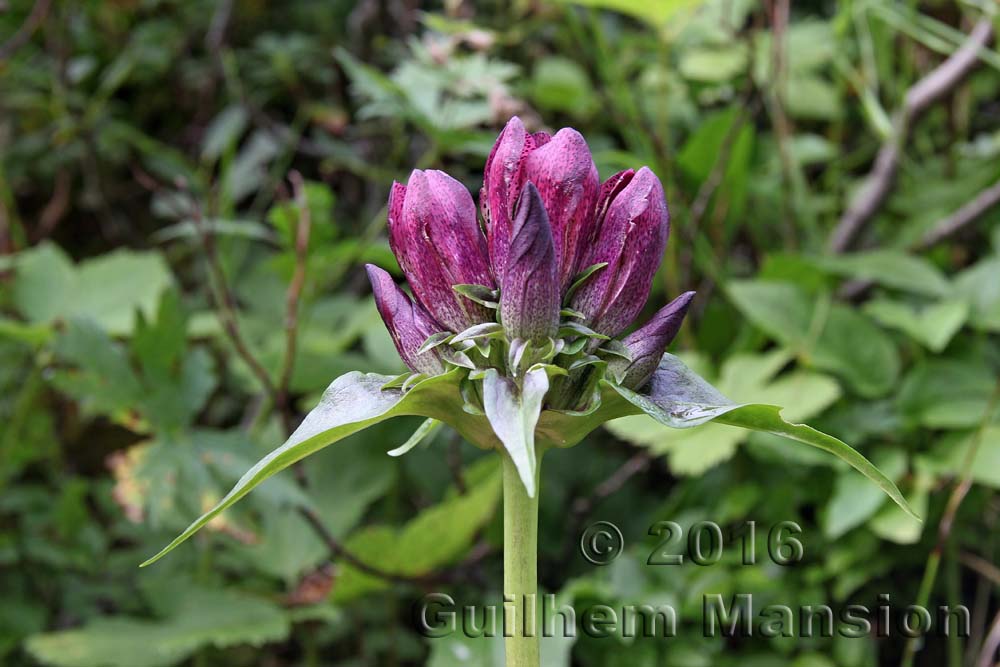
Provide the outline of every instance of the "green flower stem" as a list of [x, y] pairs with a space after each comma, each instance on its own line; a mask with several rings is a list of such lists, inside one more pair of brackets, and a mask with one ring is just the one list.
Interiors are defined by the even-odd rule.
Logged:
[[503, 465], [504, 561], [504, 609], [513, 607], [515, 614], [513, 627], [505, 627], [506, 667], [539, 667], [539, 642], [535, 609], [537, 586], [538, 470], [536, 466], [536, 492], [534, 498], [528, 496], [515, 465], [509, 455], [502, 453]]

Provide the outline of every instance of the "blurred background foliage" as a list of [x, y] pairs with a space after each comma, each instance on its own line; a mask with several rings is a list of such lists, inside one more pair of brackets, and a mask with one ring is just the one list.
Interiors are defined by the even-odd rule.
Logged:
[[[389, 373], [402, 369], [370, 298], [361, 263], [395, 267], [384, 236], [387, 189], [414, 167], [445, 168], [478, 193], [482, 165], [499, 127], [515, 112], [535, 129], [573, 125], [588, 137], [602, 175], [648, 163], [666, 183], [673, 235], [650, 304], [694, 288], [699, 296], [674, 350], [733, 397], [787, 406], [787, 417], [810, 420], [860, 449], [894, 478], [927, 521], [912, 522], [872, 485], [821, 452], [721, 425], [676, 432], [631, 417], [613, 423], [572, 450], [549, 453], [542, 488], [540, 585], [577, 605], [669, 602], [682, 616], [676, 639], [545, 641], [545, 665], [859, 667], [915, 663], [922, 665], [993, 665], [1000, 636], [998, 371], [1000, 361], [1000, 56], [993, 46], [967, 47], [965, 71], [945, 79], [970, 35], [989, 45], [991, 2], [907, 1], [608, 0], [416, 3], [408, 1], [3, 0], [0, 14], [0, 664], [70, 667], [401, 665], [499, 665], [496, 640], [424, 639], [414, 631], [411, 604], [427, 591], [445, 591], [466, 605], [496, 600], [501, 579], [497, 461], [442, 431], [402, 459], [386, 457], [417, 425], [405, 419], [365, 431], [272, 481], [160, 564], [136, 568], [280, 441], [336, 375], [356, 368]], [[702, 594], [755, 593], [756, 603], [877, 605], [876, 594], [890, 594], [894, 605], [967, 604], [973, 636], [908, 644], [904, 638], [704, 639], [700, 628]], [[647, 528], [665, 518], [686, 525], [707, 518], [734, 530], [755, 519], [759, 543], [780, 520], [801, 523], [805, 558], [795, 566], [741, 565], [740, 540], [726, 537], [723, 561], [711, 567], [646, 565], [658, 540]], [[600, 518], [622, 526], [628, 549], [612, 566], [595, 568], [576, 553], [581, 528]], [[922, 109], [912, 104], [929, 83], [938, 86]], [[882, 182], [875, 156], [896, 160]], [[852, 209], [874, 204], [851, 230]]]

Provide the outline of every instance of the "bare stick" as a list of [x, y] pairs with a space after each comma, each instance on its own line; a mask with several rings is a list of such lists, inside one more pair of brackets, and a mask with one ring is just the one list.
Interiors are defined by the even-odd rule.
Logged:
[[980, 192], [970, 201], [956, 211], [933, 226], [915, 246], [916, 250], [925, 250], [958, 233], [1000, 203], [1000, 179], [997, 182]]
[[37, 242], [51, 236], [69, 208], [71, 191], [71, 176], [67, 170], [59, 170], [56, 174], [52, 197], [43, 209], [39, 217], [39, 224], [33, 240]]
[[[916, 251], [926, 250], [946, 240], [962, 231], [992, 209], [1000, 204], [1000, 180], [978, 193], [974, 198], [952, 213], [939, 221], [917, 242], [911, 245], [910, 249]], [[848, 281], [837, 291], [840, 298], [851, 299], [857, 298], [875, 283], [869, 279]]]
[[996, 585], [1000, 587], [1000, 568], [989, 561], [972, 553], [964, 552], [960, 554], [959, 559], [962, 563]]
[[212, 52], [217, 52], [223, 44], [233, 8], [233, 0], [221, 0], [217, 5], [204, 40], [205, 48]]
[[52, 0], [37, 0], [27, 18], [20, 28], [4, 43], [0, 47], [0, 61], [5, 60], [11, 56], [19, 49], [26, 44], [37, 29], [44, 21], [52, 5]]
[[[790, 0], [774, 0], [771, 4], [771, 22], [772, 26], [771, 61], [772, 81], [765, 95], [768, 110], [772, 118], [776, 137], [783, 184], [794, 197], [795, 175], [795, 164], [789, 147], [792, 141], [793, 128], [785, 109], [785, 101], [787, 93], [787, 31], [790, 15]], [[793, 218], [794, 210], [789, 204], [789, 197], [782, 197], [783, 221], [787, 227], [790, 239], [794, 242], [795, 227]]]
[[283, 364], [276, 390], [276, 408], [280, 411], [287, 432], [291, 432], [292, 417], [289, 403], [289, 389], [293, 373], [297, 348], [298, 328], [298, 310], [307, 270], [308, 248], [311, 226], [311, 214], [302, 176], [298, 171], [292, 171], [289, 176], [298, 210], [298, 217], [295, 241], [295, 267], [286, 297], [285, 335], [286, 346]]
[[977, 667], [993, 667], [995, 663], [994, 661], [1000, 644], [1000, 612], [998, 612], [993, 621], [990, 632], [984, 642], [976, 664]]
[[[702, 184], [690, 209], [690, 217], [688, 225], [691, 238], [695, 235], [713, 195], [721, 184], [729, 163], [729, 156], [744, 125], [753, 109], [748, 107], [749, 101], [741, 106], [741, 111], [727, 130], [719, 149], [716, 160], [708, 177]], [[755, 108], [756, 104], [750, 105]]]
[[194, 223], [200, 235], [210, 273], [215, 286], [213, 293], [216, 303], [219, 318], [227, 335], [239, 356], [243, 359], [269, 396], [275, 402], [277, 397], [276, 388], [268, 373], [247, 346], [240, 330], [237, 318], [238, 308], [235, 296], [229, 286], [217, 252], [214, 235], [205, 222], [199, 204], [195, 201], [193, 215]]
[[427, 580], [427, 577], [409, 577], [389, 572], [368, 564], [344, 547], [329, 531], [316, 512], [311, 508], [304, 506], [299, 506], [299, 513], [307, 522], [316, 534], [324, 543], [332, 555], [341, 559], [356, 569], [366, 574], [390, 581], [406, 583], [413, 583]]
[[908, 137], [913, 124], [926, 109], [958, 85], [979, 62], [979, 53], [993, 37], [992, 17], [985, 17], [976, 24], [965, 43], [937, 67], [911, 87], [905, 95], [903, 106], [896, 115], [892, 135], [882, 146], [877, 156], [872, 170], [861, 187], [858, 195], [841, 218], [830, 239], [829, 245], [831, 252], [842, 253], [848, 249], [857, 235], [879, 209], [892, 189], [898, 169], [902, 148]]
[[[1000, 381], [998, 381], [984, 413], [978, 428], [971, 441], [963, 461], [961, 477], [950, 495], [938, 524], [937, 540], [927, 560], [918, 595], [918, 605], [927, 607], [945, 547], [949, 539], [956, 515], [973, 484], [973, 467], [987, 427], [992, 421], [994, 413], [1000, 400]], [[910, 638], [904, 646], [901, 667], [912, 667], [918, 647], [917, 638]]]
[[[690, 243], [693, 244], [713, 196], [723, 181], [732, 151], [740, 133], [749, 118], [756, 113], [759, 100], [751, 99], [752, 90], [746, 94], [740, 107], [741, 110], [727, 129], [719, 148], [716, 159], [708, 176], [699, 189], [689, 209], [689, 219], [683, 230]], [[685, 253], [681, 259], [682, 276], [684, 280], [690, 275], [693, 258], [693, 253]]]
[[621, 489], [628, 480], [648, 467], [652, 459], [648, 451], [642, 450], [632, 456], [605, 480], [598, 485], [590, 496], [578, 498], [573, 504], [573, 513], [579, 517], [583, 517], [597, 504]]

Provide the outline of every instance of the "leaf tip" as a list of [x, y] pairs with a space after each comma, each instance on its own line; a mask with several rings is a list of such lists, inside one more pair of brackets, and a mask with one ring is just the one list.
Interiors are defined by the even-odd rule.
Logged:
[[139, 564], [140, 569], [148, 567], [156, 562], [164, 555], [162, 551], [151, 557]]

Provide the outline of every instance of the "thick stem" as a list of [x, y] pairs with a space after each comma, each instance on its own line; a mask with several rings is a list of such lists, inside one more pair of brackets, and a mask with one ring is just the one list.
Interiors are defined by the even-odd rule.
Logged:
[[536, 491], [534, 499], [528, 496], [514, 463], [506, 453], [502, 453], [503, 465], [504, 529], [504, 607], [506, 667], [539, 667], [539, 643], [536, 618], [537, 576], [538, 474], [536, 469]]

